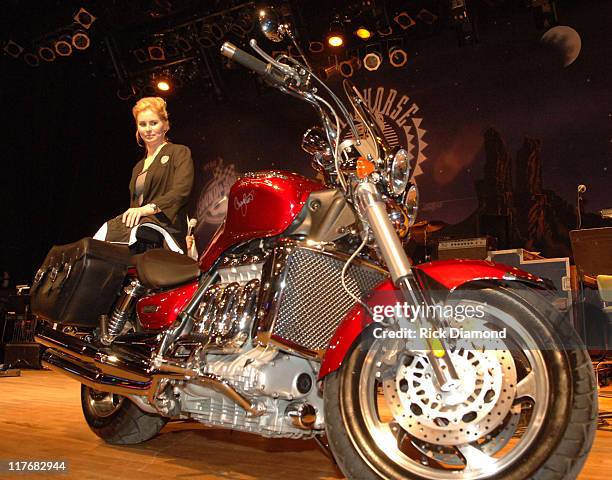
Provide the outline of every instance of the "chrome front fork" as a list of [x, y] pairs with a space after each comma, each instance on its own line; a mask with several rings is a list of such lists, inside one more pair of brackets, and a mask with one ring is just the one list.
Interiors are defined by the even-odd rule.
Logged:
[[[415, 279], [409, 260], [395, 231], [389, 220], [385, 204], [375, 185], [364, 181], [358, 185], [355, 191], [355, 195], [361, 211], [365, 213], [368, 223], [374, 234], [377, 244], [389, 270], [394, 283], [400, 290], [405, 299], [416, 306], [421, 306], [426, 309], [429, 302], [423, 291]], [[427, 355], [441, 390], [449, 391], [457, 387], [460, 383], [457, 372], [449, 355], [449, 349], [445, 339], [434, 339], [427, 335]], [[434, 316], [434, 318], [420, 317], [416, 319], [420, 327], [436, 329], [442, 326], [439, 319]]]

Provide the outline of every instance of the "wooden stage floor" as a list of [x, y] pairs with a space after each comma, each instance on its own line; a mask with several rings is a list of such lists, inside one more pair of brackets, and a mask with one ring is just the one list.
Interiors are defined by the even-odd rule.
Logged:
[[[21, 460], [65, 460], [68, 465], [68, 473], [63, 475], [35, 474], [0, 474], [0, 478], [24, 479], [28, 478], [121, 479], [135, 480], [156, 478], [245, 480], [250, 479], [335, 480], [344, 478], [312, 441], [270, 440], [247, 434], [209, 429], [194, 423], [174, 422], [167, 425], [159, 436], [147, 443], [138, 446], [118, 447], [107, 445], [90, 431], [82, 417], [79, 397], [80, 385], [58, 373], [48, 371], [22, 370], [21, 377], [0, 377], [0, 461]], [[612, 474], [612, 418], [609, 426], [604, 425], [598, 430], [594, 446], [586, 465], [579, 478], [583, 480], [609, 480]], [[600, 410], [612, 412], [612, 388], [607, 387], [600, 398]]]

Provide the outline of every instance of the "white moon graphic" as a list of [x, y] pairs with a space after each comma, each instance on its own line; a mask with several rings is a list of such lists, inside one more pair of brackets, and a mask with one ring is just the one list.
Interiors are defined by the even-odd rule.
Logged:
[[574, 62], [578, 56], [581, 50], [581, 38], [577, 31], [570, 27], [566, 26], [555, 26], [544, 33], [540, 41], [544, 44], [553, 48], [561, 57], [564, 67], [568, 66]]

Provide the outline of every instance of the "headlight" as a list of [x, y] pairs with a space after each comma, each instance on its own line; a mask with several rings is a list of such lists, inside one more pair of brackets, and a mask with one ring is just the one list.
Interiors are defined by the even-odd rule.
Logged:
[[388, 170], [387, 181], [389, 193], [395, 196], [399, 196], [404, 193], [410, 177], [410, 156], [407, 150], [403, 149], [399, 149], [394, 155]]

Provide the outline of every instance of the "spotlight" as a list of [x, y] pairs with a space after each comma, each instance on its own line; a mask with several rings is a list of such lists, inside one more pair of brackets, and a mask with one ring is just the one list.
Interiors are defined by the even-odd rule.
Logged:
[[23, 58], [26, 64], [31, 67], [38, 67], [40, 63], [38, 57], [34, 54], [28, 52], [24, 54]]
[[200, 34], [197, 39], [199, 45], [204, 48], [210, 48], [215, 46], [217, 42], [221, 40], [224, 36], [224, 32], [222, 28], [216, 23], [210, 24], [203, 24]]
[[336, 19], [331, 23], [329, 32], [327, 36], [327, 43], [332, 47], [341, 47], [344, 43], [344, 30], [342, 22], [338, 19]]
[[451, 22], [454, 24], [459, 47], [469, 43], [473, 43], [477, 41], [475, 25], [469, 17], [465, 0], [450, 0], [450, 14]]
[[405, 12], [400, 13], [394, 17], [394, 21], [404, 30], [406, 30], [411, 27], [415, 25], [416, 23], [412, 17]]
[[86, 32], [82, 31], [78, 31], [73, 34], [72, 39], [72, 46], [78, 50], [86, 50], [90, 45], [90, 37]]
[[80, 8], [76, 15], [73, 17], [75, 21], [84, 27], [84, 28], [89, 29], [93, 23], [97, 18], [94, 16], [84, 8]]
[[119, 99], [125, 101], [132, 97], [136, 94], [135, 89], [130, 85], [125, 85], [117, 89], [116, 94]]
[[343, 45], [344, 41], [342, 36], [338, 35], [330, 35], [327, 40], [329, 45], [333, 47], [339, 47]]
[[321, 79], [325, 81], [329, 81], [339, 73], [339, 67], [337, 64], [333, 64], [326, 67], [318, 72]]
[[391, 35], [393, 32], [392, 28], [386, 20], [384, 20], [380, 19], [376, 21], [376, 30], [379, 35], [379, 36], [384, 37]]
[[197, 37], [197, 41], [200, 46], [204, 48], [210, 48], [214, 46], [215, 44], [214, 40], [210, 37], [207, 36]]
[[158, 80], [156, 83], [156, 87], [159, 91], [168, 92], [171, 88], [170, 84], [168, 80]]
[[72, 49], [71, 40], [70, 36], [66, 35], [58, 39], [54, 44], [54, 48], [56, 53], [60, 56], [66, 57], [72, 55]]
[[210, 23], [212, 24], [207, 24], [203, 25], [202, 32], [202, 36], [211, 36], [217, 41], [222, 39], [224, 35], [224, 31], [219, 24], [215, 23]]
[[322, 42], [316, 41], [312, 41], [310, 42], [309, 43], [309, 51], [312, 53], [320, 53], [324, 51], [324, 45]]
[[230, 25], [229, 31], [243, 40], [251, 32], [253, 28], [253, 24], [252, 19], [248, 16], [243, 16], [238, 19]]
[[426, 24], [431, 25], [436, 22], [438, 18], [437, 16], [428, 10], [424, 8], [419, 11], [417, 18]]
[[139, 63], [144, 63], [148, 61], [149, 59], [147, 52], [144, 51], [144, 49], [136, 49], [131, 52]]
[[458, 24], [467, 21], [467, 10], [465, 0], [451, 0], [450, 5], [451, 19], [453, 23]]
[[361, 39], [363, 40], [367, 40], [371, 38], [372, 36], [372, 32], [368, 29], [362, 26], [355, 31], [355, 35]]
[[366, 54], [363, 59], [363, 65], [366, 70], [371, 71], [375, 71], [379, 69], [382, 63], [382, 55], [378, 52], [374, 51]]
[[167, 42], [164, 46], [164, 51], [166, 55], [170, 58], [177, 57], [180, 53], [180, 52], [176, 44], [168, 43]]
[[396, 68], [400, 68], [404, 66], [407, 62], [407, 55], [406, 51], [399, 47], [391, 47], [388, 53], [389, 61], [392, 66]]
[[340, 63], [338, 68], [340, 73], [343, 77], [348, 78], [352, 77], [355, 72], [361, 67], [361, 63], [358, 57], [353, 57]]
[[19, 45], [10, 39], [4, 47], [4, 52], [14, 58], [18, 58], [23, 51], [24, 49]]
[[151, 60], [160, 61], [166, 60], [165, 59], [165, 53], [163, 48], [159, 46], [153, 45], [155, 46], [149, 46], [147, 49], [149, 56]]
[[38, 56], [43, 60], [47, 62], [52, 62], [56, 59], [56, 55], [54, 51], [54, 50], [47, 46], [41, 46], [38, 50]]
[[188, 52], [192, 49], [192, 45], [191, 44], [186, 38], [182, 37], [178, 37], [176, 40], [176, 44], [179, 49], [183, 52]]

